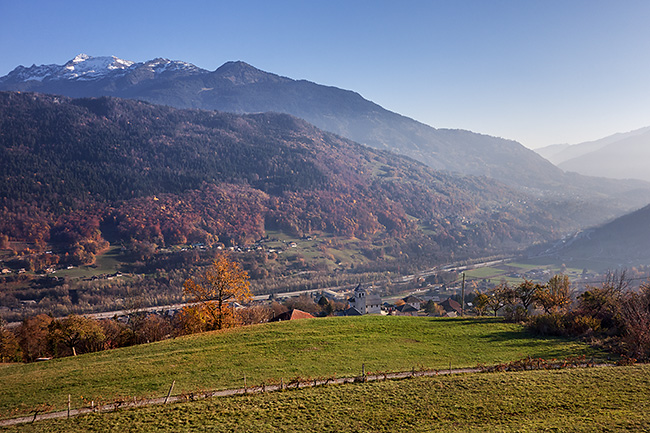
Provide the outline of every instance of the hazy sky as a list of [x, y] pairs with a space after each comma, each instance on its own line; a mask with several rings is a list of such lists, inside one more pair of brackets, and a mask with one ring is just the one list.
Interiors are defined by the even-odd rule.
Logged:
[[358, 1], [352, 0], [172, 1], [60, 1], [0, 0], [0, 76], [20, 65], [64, 63], [81, 52], [94, 56], [113, 55], [138, 62], [160, 57], [186, 61], [212, 71], [228, 60], [242, 60], [264, 70], [293, 78], [353, 90], [384, 107], [436, 127], [460, 128], [516, 140], [531, 148], [560, 142], [577, 143], [650, 125], [650, 1], [617, 0], [607, 1], [538, 0]]

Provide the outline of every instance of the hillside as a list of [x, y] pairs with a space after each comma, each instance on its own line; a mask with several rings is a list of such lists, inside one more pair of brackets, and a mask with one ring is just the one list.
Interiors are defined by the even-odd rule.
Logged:
[[[650, 185], [607, 181], [567, 175], [534, 152], [513, 141], [461, 130], [437, 129], [387, 110], [356, 93], [303, 80], [295, 80], [259, 70], [243, 62], [229, 62], [214, 71], [206, 71], [188, 63], [159, 59], [141, 63], [135, 63], [111, 57], [92, 57], [81, 55], [63, 65], [47, 65], [17, 68], [6, 76], [0, 78], [0, 90], [16, 90], [60, 94], [75, 97], [117, 96], [182, 108], [196, 108], [241, 113], [280, 112], [302, 118], [324, 130], [336, 133], [359, 143], [409, 156], [433, 168], [466, 174], [489, 176], [513, 186], [525, 188], [544, 195], [551, 194], [573, 199], [599, 200], [604, 195], [615, 198], [623, 209], [637, 208], [650, 202]], [[645, 198], [637, 199], [638, 194], [627, 194], [642, 188]]]
[[30, 242], [43, 249], [48, 242], [59, 243], [68, 260], [82, 261], [95, 254], [108, 234], [121, 241], [146, 241], [161, 246], [197, 242], [205, 243], [246, 244], [265, 235], [266, 228], [279, 228], [298, 236], [321, 230], [341, 237], [415, 239], [423, 256], [442, 258], [452, 252], [466, 256], [512, 250], [536, 241], [553, 238], [559, 231], [577, 227], [590, 210], [581, 203], [559, 206], [533, 199], [486, 178], [456, 177], [434, 171], [410, 159], [376, 151], [322, 131], [301, 120], [282, 114], [239, 115], [201, 111], [185, 111], [133, 101], [106, 98], [73, 100], [62, 97], [20, 93], [0, 93], [0, 157], [4, 162], [4, 176], [0, 179], [1, 215], [0, 233], [12, 240]]
[[594, 263], [594, 267], [610, 268], [629, 267], [650, 264], [650, 205], [600, 226], [584, 230], [574, 236], [554, 245], [542, 254], [551, 257], [569, 264], [573, 261]]
[[526, 333], [520, 325], [489, 318], [444, 319], [436, 318], [385, 316], [364, 316], [315, 319], [270, 323], [188, 336], [152, 343], [58, 359], [41, 363], [0, 365], [5, 391], [0, 396], [0, 417], [30, 413], [35, 407], [45, 403], [54, 404], [54, 410], [65, 407], [68, 394], [72, 395], [77, 406], [84, 400], [109, 403], [117, 397], [137, 398], [162, 396], [167, 392], [172, 381], [176, 380], [175, 395], [219, 389], [240, 388], [246, 375], [248, 385], [255, 386], [284, 379], [288, 383], [295, 378], [353, 377], [359, 374], [364, 363], [366, 372], [406, 371], [416, 368], [441, 369], [467, 367], [518, 360], [529, 355], [546, 359], [598, 354], [585, 344], [557, 338], [541, 338]]

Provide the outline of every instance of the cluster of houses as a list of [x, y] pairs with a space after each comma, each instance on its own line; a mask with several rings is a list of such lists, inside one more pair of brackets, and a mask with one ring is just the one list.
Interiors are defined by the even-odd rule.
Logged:
[[[410, 295], [393, 304], [382, 301], [379, 295], [366, 288], [361, 285], [358, 285], [347, 300], [347, 308], [342, 311], [335, 312], [335, 315], [342, 316], [383, 315], [414, 316], [433, 316], [454, 317], [459, 316], [463, 313], [461, 304], [450, 297], [444, 301], [435, 303], [440, 306], [433, 311], [426, 311], [425, 307], [430, 300], [425, 300], [413, 295]], [[279, 321], [294, 320], [315, 317], [310, 314], [297, 309], [293, 309], [276, 316], [270, 322]], [[331, 297], [335, 293], [325, 293], [324, 296]]]
[[432, 315], [434, 314], [439, 316], [454, 317], [462, 314], [462, 307], [460, 303], [451, 298], [437, 304], [442, 308], [434, 313], [423, 311], [427, 301], [411, 294], [395, 304], [391, 304], [387, 302], [382, 303], [381, 298], [377, 294], [362, 286], [358, 285], [353, 292], [353, 296], [348, 299], [348, 303], [349, 307], [342, 313], [346, 316], [356, 316], [368, 314], [400, 315], [407, 316]]

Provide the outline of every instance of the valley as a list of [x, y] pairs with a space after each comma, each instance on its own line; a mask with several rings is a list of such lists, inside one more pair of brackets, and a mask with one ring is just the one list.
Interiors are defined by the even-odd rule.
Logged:
[[0, 183], [2, 198], [1, 217], [3, 318], [12, 322], [29, 310], [57, 315], [181, 303], [181, 285], [189, 275], [209, 262], [215, 253], [226, 250], [240, 255], [257, 295], [388, 279], [387, 274], [405, 275], [447, 264], [515, 254], [532, 244], [547, 242], [608, 214], [594, 211], [597, 203], [531, 195], [491, 179], [437, 172], [411, 159], [369, 148], [320, 130], [299, 119], [279, 114], [236, 115], [216, 112], [176, 109], [121, 99], [76, 99], [27, 93], [1, 93], [2, 159], [8, 163]]
[[[5, 431], [532, 431], [641, 430], [649, 426], [647, 366], [633, 364], [650, 360], [650, 223], [650, 180], [645, 173], [647, 128], [574, 146], [556, 145], [534, 152], [516, 141], [460, 129], [434, 127], [386, 109], [357, 92], [269, 73], [242, 61], [227, 62], [212, 72], [188, 62], [158, 58], [141, 62], [80, 54], [63, 65], [18, 66], [0, 79], [0, 365], [4, 388], [0, 396], [0, 419], [39, 415], [72, 408], [112, 409], [70, 419], [48, 420], [1, 429]], [[126, 408], [166, 396], [179, 404]], [[244, 389], [243, 395], [207, 399], [210, 393]], [[279, 392], [246, 393], [276, 386]], [[365, 382], [370, 374], [384, 381]], [[400, 371], [400, 380], [385, 380]]]

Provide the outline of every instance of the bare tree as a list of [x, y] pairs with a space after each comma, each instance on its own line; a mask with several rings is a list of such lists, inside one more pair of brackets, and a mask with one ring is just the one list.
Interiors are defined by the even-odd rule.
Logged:
[[487, 307], [494, 311], [494, 316], [496, 317], [499, 310], [508, 304], [512, 304], [513, 300], [513, 293], [511, 288], [504, 282], [495, 287], [488, 292], [486, 301], [487, 303]]

